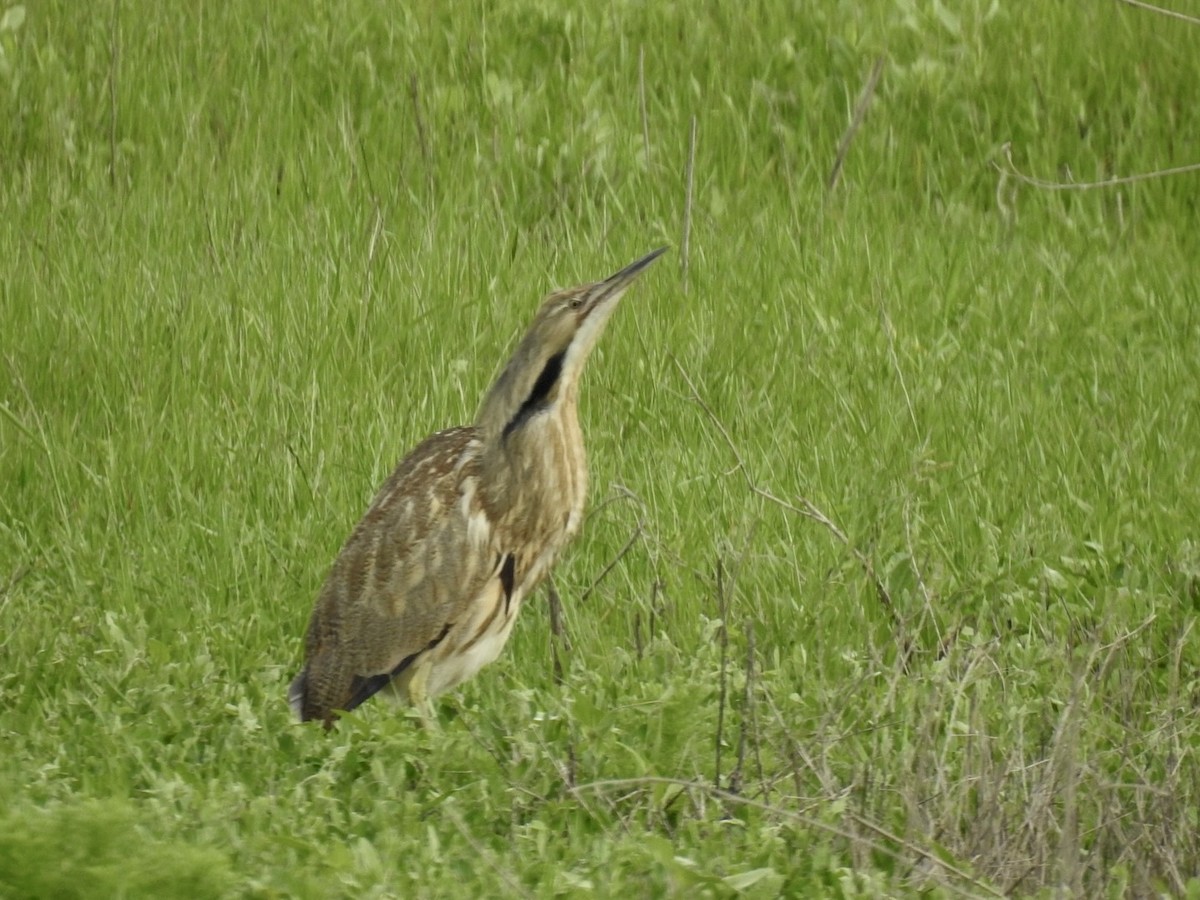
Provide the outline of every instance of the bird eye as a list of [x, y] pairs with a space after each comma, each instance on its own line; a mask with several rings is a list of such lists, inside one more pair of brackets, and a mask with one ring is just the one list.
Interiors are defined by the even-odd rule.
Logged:
[[571, 310], [578, 310], [583, 304], [585, 298], [581, 295], [577, 295], [569, 300], [568, 307]]

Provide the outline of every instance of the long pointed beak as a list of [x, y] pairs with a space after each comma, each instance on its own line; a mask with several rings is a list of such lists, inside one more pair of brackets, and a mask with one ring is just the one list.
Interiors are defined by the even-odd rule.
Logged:
[[595, 285], [591, 292], [584, 313], [585, 317], [600, 306], [607, 300], [618, 298], [643, 271], [669, 248], [665, 246], [657, 249], [627, 266], [607, 279]]

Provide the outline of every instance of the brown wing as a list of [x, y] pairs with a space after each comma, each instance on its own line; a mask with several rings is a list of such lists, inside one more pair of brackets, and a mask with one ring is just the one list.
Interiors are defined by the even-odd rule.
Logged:
[[442, 431], [425, 440], [399, 463], [338, 555], [318, 598], [306, 638], [306, 666], [293, 684], [291, 698], [302, 719], [332, 720], [335, 711], [352, 709], [413, 663], [421, 653], [437, 646], [501, 563], [492, 546], [493, 536], [477, 500], [479, 443], [474, 427]]

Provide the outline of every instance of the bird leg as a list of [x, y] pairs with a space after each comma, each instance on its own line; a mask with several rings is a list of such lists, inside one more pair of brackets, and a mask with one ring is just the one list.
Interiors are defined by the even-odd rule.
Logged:
[[424, 659], [420, 660], [414, 668], [412, 676], [407, 685], [408, 698], [410, 703], [417, 715], [418, 720], [423, 728], [433, 731], [438, 730], [438, 723], [432, 700], [427, 694], [427, 684], [432, 665], [431, 658], [427, 654]]

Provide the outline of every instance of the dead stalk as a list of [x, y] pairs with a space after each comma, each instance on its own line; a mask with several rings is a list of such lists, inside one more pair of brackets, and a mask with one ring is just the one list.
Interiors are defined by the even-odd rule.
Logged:
[[[816, 819], [770, 804], [696, 781], [663, 777], [643, 777], [639, 778], [601, 780], [578, 785], [574, 793], [601, 792], [611, 789], [627, 790], [632, 789], [644, 790], [657, 785], [673, 785], [723, 803], [754, 809], [780, 818], [798, 822], [809, 828], [851, 841], [864, 840], [862, 836], [833, 824]], [[1002, 893], [990, 885], [977, 879], [964, 869], [868, 820], [853, 812], [847, 812], [846, 816], [861, 828], [875, 836], [878, 840], [867, 839], [874, 851], [900, 861], [905, 861], [896, 847], [901, 848], [912, 856], [928, 860], [932, 865], [957, 878], [977, 892], [966, 896], [1004, 897]]]
[[831, 191], [838, 185], [846, 156], [853, 140], [864, 120], [867, 109], [877, 87], [886, 59], [881, 55], [876, 60], [858, 99], [849, 124], [838, 145], [833, 166], [827, 181], [827, 190]]
[[565, 628], [561, 600], [552, 579], [548, 584], [549, 613], [551, 637], [552, 663], [555, 683], [561, 686], [564, 682], [564, 669], [561, 659], [560, 652], [564, 655], [570, 652], [571, 644]]
[[799, 506], [781, 498], [758, 486], [753, 480], [740, 452], [723, 424], [703, 399], [693, 381], [676, 357], [672, 356], [674, 364], [691, 391], [691, 398], [707, 416], [720, 434], [733, 455], [747, 485], [751, 492], [790, 512], [812, 520], [822, 525], [853, 555], [874, 587], [878, 601], [892, 622], [894, 632], [903, 649], [907, 648], [907, 642], [904, 638], [904, 627], [890, 594], [877, 575], [872, 560], [852, 544], [845, 532], [807, 498], [798, 497]]
[[991, 164], [1001, 175], [1011, 177], [1024, 184], [1044, 190], [1053, 191], [1083, 191], [1109, 188], [1200, 171], [1200, 163], [1196, 163], [1126, 176], [1122, 176], [1091, 182], [1055, 182], [1026, 175], [1018, 170], [1012, 160], [1012, 142], [1006, 142], [1001, 149], [1004, 160], [1003, 166], [994, 159]]
[[639, 49], [638, 73], [641, 120], [643, 137], [645, 161], [648, 168], [651, 160], [651, 149], [649, 135], [645, 80], [645, 49], [643, 44]]
[[625, 555], [629, 553], [643, 533], [644, 527], [644, 520], [639, 520], [627, 542], [617, 554], [606, 565], [579, 597], [580, 602], [586, 601], [597, 587], [617, 565]]
[[686, 171], [686, 190], [681, 245], [681, 259], [683, 290], [687, 294], [689, 283], [690, 247], [690, 239], [692, 216], [694, 180], [694, 166], [697, 141], [697, 118], [693, 115], [691, 122], [689, 150]]
[[1183, 21], [1195, 25], [1200, 25], [1200, 18], [1199, 18], [1151, 4], [1142, 0], [1118, 0], [1118, 1], [1134, 7], [1153, 12], [1168, 17]]
[[427, 176], [427, 181], [432, 185], [433, 179], [432, 150], [429, 141], [423, 115], [419, 87], [418, 76], [414, 72], [410, 77], [409, 90], [411, 103], [413, 108], [415, 125], [417, 130], [418, 142]]
[[115, 188], [117, 175], [118, 123], [118, 82], [121, 46], [120, 41], [120, 0], [113, 0], [112, 13], [110, 27], [109, 104], [110, 108], [109, 137], [110, 150], [109, 171], [110, 186]]
[[719, 693], [715, 742], [714, 787], [720, 790], [721, 784], [721, 764], [724, 722], [727, 694], [728, 623], [728, 600], [725, 589], [723, 561], [718, 554], [716, 561], [715, 576], [716, 597], [721, 624], [718, 633], [720, 649]]

